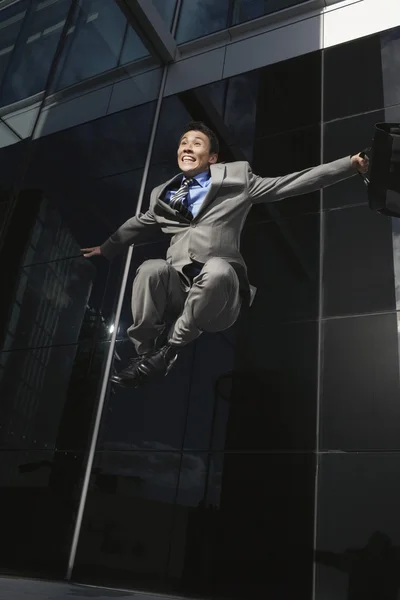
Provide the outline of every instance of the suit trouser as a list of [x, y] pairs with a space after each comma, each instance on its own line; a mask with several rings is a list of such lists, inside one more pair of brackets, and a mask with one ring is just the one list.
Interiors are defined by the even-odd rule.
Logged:
[[170, 326], [168, 342], [178, 346], [183, 346], [195, 339], [204, 331], [211, 332], [223, 331], [233, 325], [239, 315], [241, 304], [238, 276], [232, 266], [221, 258], [213, 258], [206, 263], [199, 274], [193, 280], [190, 290], [186, 291], [185, 286], [178, 272], [165, 260], [157, 259], [145, 261], [139, 268], [133, 284], [132, 297], [132, 306], [133, 324], [128, 330], [129, 337], [133, 342], [139, 355], [145, 354], [152, 351], [157, 338], [161, 335], [166, 326]]

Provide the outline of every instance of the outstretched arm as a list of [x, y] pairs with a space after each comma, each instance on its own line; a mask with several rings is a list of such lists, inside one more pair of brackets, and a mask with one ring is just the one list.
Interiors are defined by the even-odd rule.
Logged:
[[90, 258], [94, 256], [101, 255], [110, 260], [123, 250], [127, 246], [133, 243], [138, 243], [146, 240], [152, 236], [156, 230], [160, 228], [153, 213], [153, 207], [156, 200], [158, 188], [155, 188], [151, 194], [150, 207], [146, 213], [135, 216], [129, 219], [124, 223], [100, 246], [82, 249], [84, 258]]
[[319, 189], [327, 187], [356, 174], [358, 172], [365, 173], [368, 168], [368, 159], [357, 154], [351, 157], [347, 157], [325, 164], [288, 175], [274, 178], [265, 178], [254, 175], [249, 166], [248, 175], [249, 192], [253, 203], [264, 202], [273, 202], [284, 198], [303, 194], [315, 191]]

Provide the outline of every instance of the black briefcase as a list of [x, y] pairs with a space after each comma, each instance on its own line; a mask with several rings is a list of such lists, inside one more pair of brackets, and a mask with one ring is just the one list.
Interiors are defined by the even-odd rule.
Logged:
[[369, 207], [373, 210], [385, 215], [393, 217], [400, 217], [400, 123], [377, 123], [375, 126], [375, 131], [371, 148], [365, 150], [362, 154], [367, 154], [370, 159], [370, 166], [368, 176], [361, 175], [368, 188], [368, 197]]

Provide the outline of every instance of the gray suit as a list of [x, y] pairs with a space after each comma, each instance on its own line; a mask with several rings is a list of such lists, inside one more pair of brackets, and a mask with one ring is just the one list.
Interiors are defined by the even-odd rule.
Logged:
[[[111, 259], [126, 246], [146, 240], [158, 229], [173, 236], [165, 260], [148, 261], [139, 268], [134, 284], [132, 308], [134, 322], [128, 333], [140, 354], [150, 351], [158, 334], [164, 329], [168, 313], [173, 325], [168, 339], [174, 344], [183, 345], [195, 338], [203, 331], [220, 331], [231, 326], [239, 315], [241, 299], [250, 292], [245, 263], [240, 253], [240, 235], [252, 203], [271, 202], [327, 187], [355, 174], [350, 158], [346, 157], [330, 163], [281, 177], [265, 178], [255, 175], [246, 161], [211, 165], [211, 187], [198, 213], [191, 222], [163, 201], [165, 191], [175, 179], [155, 188], [151, 194], [149, 210], [145, 214], [129, 219], [100, 247], [104, 256]], [[199, 275], [192, 280], [187, 274], [186, 270], [193, 260], [204, 266]]]

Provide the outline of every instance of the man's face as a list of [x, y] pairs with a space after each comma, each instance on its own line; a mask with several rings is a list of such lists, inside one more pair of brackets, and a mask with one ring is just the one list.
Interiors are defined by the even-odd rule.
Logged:
[[208, 170], [210, 164], [216, 163], [218, 156], [214, 153], [210, 153], [210, 141], [207, 135], [198, 131], [188, 131], [181, 139], [177, 154], [179, 169], [188, 177], [194, 177], [200, 173]]

